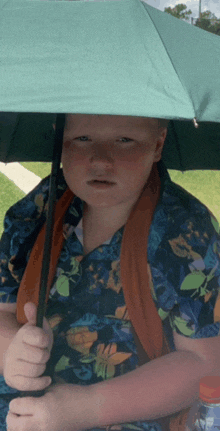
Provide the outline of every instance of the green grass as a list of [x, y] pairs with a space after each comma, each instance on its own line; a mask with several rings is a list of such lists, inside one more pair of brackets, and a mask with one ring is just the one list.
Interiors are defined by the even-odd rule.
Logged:
[[220, 171], [204, 171], [200, 170], [196, 171], [188, 171], [183, 173], [175, 170], [170, 170], [169, 173], [172, 180], [184, 188], [196, 197], [209, 208], [220, 224]]
[[4, 217], [6, 212], [9, 208], [11, 206], [20, 199], [25, 196], [25, 193], [18, 188], [12, 181], [7, 178], [4, 174], [0, 173], [0, 182], [1, 186], [0, 197], [0, 235], [2, 234], [3, 230], [3, 225]]

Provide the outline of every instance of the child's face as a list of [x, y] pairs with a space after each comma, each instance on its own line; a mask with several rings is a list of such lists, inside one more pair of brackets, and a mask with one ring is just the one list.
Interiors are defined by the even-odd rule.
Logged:
[[[167, 129], [158, 130], [158, 124], [156, 119], [141, 117], [102, 115], [70, 114], [67, 116], [63, 142], [62, 160], [64, 176], [69, 187], [77, 196], [87, 203], [88, 207], [111, 207], [119, 205], [130, 207], [136, 202], [149, 176], [153, 163], [160, 160]], [[112, 186], [105, 188], [96, 188], [87, 183], [93, 179], [104, 180], [116, 183]]]

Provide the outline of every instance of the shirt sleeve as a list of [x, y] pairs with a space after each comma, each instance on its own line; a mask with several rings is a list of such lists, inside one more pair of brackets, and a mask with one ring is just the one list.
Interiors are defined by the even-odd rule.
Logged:
[[46, 208], [46, 203], [48, 199], [49, 187], [49, 177], [47, 177], [27, 195], [11, 207], [9, 209], [6, 213], [4, 220], [4, 229], [0, 243], [0, 302], [7, 303], [14, 303], [16, 302], [19, 285], [23, 275], [28, 259], [29, 255], [38, 233], [46, 218], [45, 212]]
[[177, 201], [173, 195], [165, 206], [166, 222], [166, 230], [154, 256], [151, 268], [154, 289], [155, 301], [161, 320], [168, 320], [171, 328], [179, 334], [192, 338], [206, 338], [220, 335], [220, 239], [218, 222], [204, 205], [186, 192], [181, 191], [182, 197]]

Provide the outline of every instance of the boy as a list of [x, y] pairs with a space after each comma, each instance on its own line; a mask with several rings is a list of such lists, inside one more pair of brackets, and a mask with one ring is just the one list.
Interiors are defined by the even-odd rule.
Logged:
[[[14, 315], [17, 291], [26, 265], [26, 259], [45, 217], [45, 207], [48, 197], [48, 178], [44, 179], [37, 188], [7, 212], [0, 251], [2, 283], [1, 287], [2, 307], [0, 340], [4, 346], [2, 368], [6, 383], [18, 390], [38, 390], [48, 387], [47, 377], [41, 377], [52, 350], [56, 386], [52, 386], [44, 396], [38, 399], [28, 398], [14, 400], [8, 408], [2, 400], [2, 417], [7, 414], [8, 431], [70, 431], [111, 427], [116, 430], [166, 430], [159, 419], [190, 406], [198, 396], [199, 380], [206, 375], [220, 373], [219, 313], [217, 309], [219, 290], [220, 262], [219, 255], [219, 236], [214, 227], [214, 222], [207, 209], [193, 197], [171, 182], [167, 173], [159, 162], [168, 129], [156, 119], [124, 116], [67, 114], [63, 145], [62, 162], [63, 170], [60, 174], [57, 199], [62, 195], [67, 186], [76, 195], [66, 214], [64, 225], [65, 242], [60, 256], [47, 307], [43, 330], [35, 327], [36, 307], [30, 304], [24, 306], [28, 324], [19, 326]], [[158, 166], [162, 187], [149, 234], [147, 253], [151, 280], [151, 291], [172, 352], [138, 367], [138, 353], [120, 279], [120, 251], [124, 227], [150, 176], [156, 163]]]

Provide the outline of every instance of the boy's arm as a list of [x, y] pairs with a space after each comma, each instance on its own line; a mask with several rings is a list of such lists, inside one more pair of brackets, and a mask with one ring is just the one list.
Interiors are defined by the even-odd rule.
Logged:
[[173, 332], [175, 344], [177, 351], [156, 359], [122, 376], [90, 386], [90, 407], [94, 413], [90, 428], [126, 422], [131, 422], [139, 420], [151, 420], [169, 415], [190, 406], [199, 395], [199, 382], [202, 377], [208, 375], [220, 375], [220, 337], [214, 337], [202, 339], [192, 339], [179, 335], [175, 332]]

